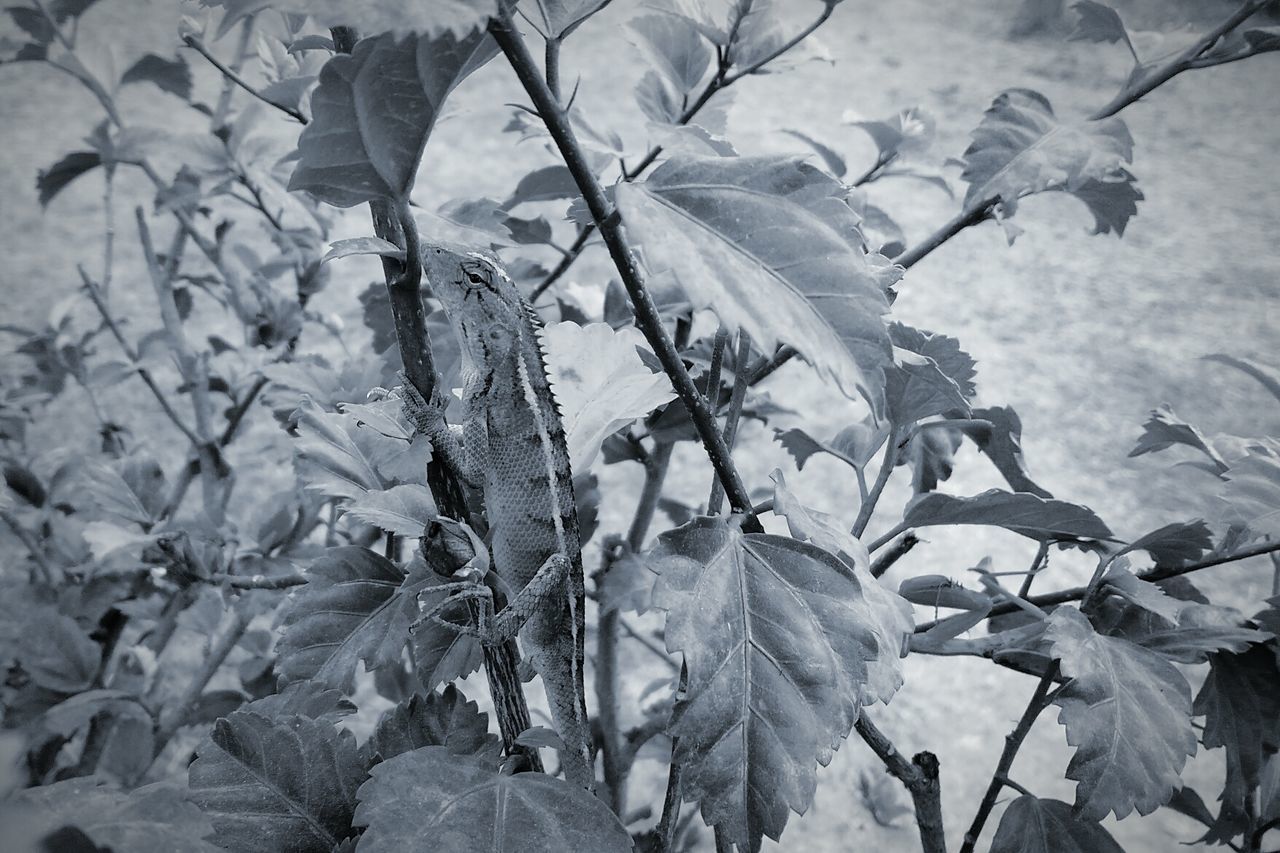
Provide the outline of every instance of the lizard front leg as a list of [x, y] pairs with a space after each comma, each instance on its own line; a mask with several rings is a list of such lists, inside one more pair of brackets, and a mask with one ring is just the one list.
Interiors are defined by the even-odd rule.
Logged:
[[447, 423], [444, 416], [447, 401], [440, 395], [438, 387], [433, 389], [432, 400], [427, 401], [408, 378], [401, 372], [403, 408], [406, 418], [413, 424], [415, 429], [430, 441], [433, 452], [439, 454], [451, 470], [475, 489], [484, 482], [484, 463], [478, 452], [479, 448], [469, 447], [473, 442], [462, 443], [465, 428], [452, 426]]
[[[476, 575], [475, 571], [465, 568], [454, 575], [468, 579], [423, 590], [422, 595], [446, 592], [448, 596], [428, 610], [415, 622], [415, 626], [425, 620], [429, 619], [459, 632], [475, 636], [487, 645], [497, 645], [512, 639], [532, 616], [546, 610], [565, 595], [565, 584], [573, 562], [564, 554], [553, 554], [541, 566], [530, 581], [509, 600], [506, 608], [494, 615], [492, 592]], [[472, 626], [445, 619], [441, 614], [452, 605], [476, 599], [480, 604], [479, 625]]]

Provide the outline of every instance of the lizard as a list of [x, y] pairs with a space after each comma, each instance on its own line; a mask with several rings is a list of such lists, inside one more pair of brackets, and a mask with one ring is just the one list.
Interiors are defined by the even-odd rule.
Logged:
[[565, 746], [561, 761], [568, 781], [593, 791], [594, 765], [584, 692], [584, 579], [579, 530], [565, 430], [550, 384], [538, 335], [542, 322], [495, 259], [479, 252], [424, 242], [420, 255], [429, 288], [440, 302], [461, 345], [464, 413], [462, 427], [450, 427], [443, 418], [446, 399], [437, 386], [428, 402], [405, 377], [401, 388], [407, 418], [463, 480], [483, 491], [494, 568], [511, 591], [507, 606], [492, 618], [491, 590], [474, 581], [453, 585], [453, 595], [432, 612], [459, 598], [483, 598], [479, 629], [471, 629], [485, 642], [502, 642], [518, 634], [523, 652], [542, 678], [553, 721]]

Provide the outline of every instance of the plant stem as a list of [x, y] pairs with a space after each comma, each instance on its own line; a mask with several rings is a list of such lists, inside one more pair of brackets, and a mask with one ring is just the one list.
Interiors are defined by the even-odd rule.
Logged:
[[1054, 660], [1040, 680], [1021, 718], [1014, 729], [1005, 739], [1005, 744], [994, 773], [976, 814], [965, 836], [960, 853], [972, 853], [984, 826], [995, 804], [996, 798], [1003, 786], [1018, 751], [1039, 715], [1048, 705], [1047, 696], [1055, 681], [1059, 664]]
[[[794, 48], [826, 22], [834, 10], [835, 3], [824, 4], [824, 9], [817, 19], [792, 38], [752, 65], [735, 73], [730, 73], [732, 66], [728, 56], [723, 56], [717, 70], [702, 91], [674, 122], [677, 127], [687, 125], [705, 106], [716, 93], [728, 88], [744, 77], [757, 73], [767, 64], [774, 61]], [[535, 300], [556, 283], [573, 264], [585, 248], [596, 228], [597, 223], [590, 223], [583, 226], [564, 256], [531, 293], [530, 300]], [[658, 158], [664, 150], [662, 146], [654, 146], [630, 169], [623, 169], [621, 176], [622, 182], [630, 182], [645, 172]], [[549, 86], [552, 92], [558, 97], [558, 89]], [[735, 34], [737, 25], [742, 21], [740, 17], [735, 23]]]
[[[1141, 581], [1156, 582], [1225, 564], [1280, 551], [1280, 542], [1269, 541], [1228, 555], [1214, 557], [1198, 562], [1176, 567], [1157, 567], [1136, 575]], [[1040, 595], [1027, 597], [1026, 601], [1040, 607], [1061, 604], [1082, 599], [1088, 591], [1088, 586], [1079, 586]], [[987, 618], [1014, 612], [1020, 605], [1010, 602], [1004, 602], [993, 606]], [[915, 629], [916, 633], [921, 633], [935, 626], [937, 621], [920, 624]]]
[[646, 287], [634, 255], [622, 231], [620, 219], [590, 167], [569, 123], [542, 78], [524, 40], [512, 24], [508, 13], [490, 20], [489, 29], [541, 116], [585, 199], [594, 221], [602, 235], [632, 303], [637, 325], [644, 334], [689, 412], [698, 434], [734, 508], [745, 514], [744, 529], [749, 531], [761, 529], [751, 510], [750, 496], [730, 457], [728, 449], [711, 415], [663, 324], [661, 316]]
[[1036, 575], [1047, 565], [1050, 544], [1049, 540], [1045, 540], [1040, 543], [1035, 556], [1024, 578], [1018, 594], [1020, 598], [1027, 598]]
[[545, 80], [548, 88], [558, 104], [561, 98], [560, 79], [560, 54], [561, 42], [558, 37], [548, 36], [545, 41], [544, 65], [545, 73]]
[[928, 751], [917, 753], [910, 762], [896, 748], [890, 739], [879, 730], [866, 714], [864, 708], [855, 725], [855, 730], [882, 761], [886, 767], [907, 789], [913, 800], [923, 853], [946, 853], [945, 835], [941, 812], [939, 766], [936, 756]]
[[209, 576], [208, 583], [222, 585], [235, 589], [280, 590], [302, 585], [307, 583], [307, 578], [299, 574], [280, 575], [276, 576], [250, 575], [238, 575], [226, 573], [215, 573]]
[[194, 447], [200, 446], [200, 439], [191, 427], [187, 425], [173, 407], [146, 367], [141, 365], [139, 356], [124, 336], [112, 315], [98, 284], [92, 280], [82, 266], [77, 266], [78, 271], [85, 289], [108, 329], [133, 367], [134, 371], [150, 390], [165, 414]]
[[[655, 848], [658, 853], [668, 853], [674, 841], [682, 804], [682, 766], [676, 759], [679, 738], [672, 736], [671, 757], [662, 813], [653, 833], [656, 843]], [[681, 665], [677, 696], [687, 689], [687, 666]]]
[[886, 443], [886, 448], [883, 460], [867, 499], [863, 502], [851, 529], [852, 534], [856, 539], [861, 537], [870, 521], [877, 503], [895, 467], [897, 458], [899, 428], [895, 425], [890, 428]]
[[18, 519], [6, 510], [0, 508], [0, 517], [27, 549], [43, 576], [44, 582], [51, 585], [56, 584], [60, 574], [49, 560], [40, 543], [32, 534], [23, 527]]
[[197, 51], [202, 56], [231, 82], [238, 86], [260, 101], [284, 113], [300, 123], [305, 124], [309, 123], [307, 117], [295, 109], [278, 103], [271, 100], [244, 80], [237, 72], [223, 63], [208, 50], [200, 39], [189, 34], [182, 37], [183, 42], [189, 47]]

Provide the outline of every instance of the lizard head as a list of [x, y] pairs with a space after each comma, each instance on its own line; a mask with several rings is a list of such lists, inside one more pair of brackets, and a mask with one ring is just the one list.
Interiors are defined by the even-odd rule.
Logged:
[[465, 349], [479, 364], [484, 361], [486, 353], [511, 349], [519, 335], [525, 311], [517, 286], [500, 268], [496, 260], [484, 253], [446, 245], [428, 244], [421, 249], [424, 272], [432, 292], [441, 303]]

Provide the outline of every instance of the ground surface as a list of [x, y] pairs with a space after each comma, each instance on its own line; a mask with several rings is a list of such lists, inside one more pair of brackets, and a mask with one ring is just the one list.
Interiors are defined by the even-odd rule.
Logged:
[[[1210, 432], [1278, 434], [1280, 413], [1245, 377], [1198, 359], [1219, 350], [1276, 363], [1280, 261], [1274, 243], [1280, 200], [1275, 164], [1280, 57], [1272, 56], [1178, 79], [1123, 114], [1137, 142], [1134, 169], [1147, 196], [1124, 239], [1088, 236], [1084, 207], [1062, 196], [1025, 202], [1017, 220], [1026, 231], [1012, 248], [991, 224], [964, 233], [909, 272], [894, 314], [906, 322], [956, 336], [979, 361], [980, 402], [1013, 405], [1023, 417], [1025, 453], [1035, 476], [1057, 496], [1092, 506], [1123, 537], [1200, 514], [1181, 477], [1146, 459], [1125, 459], [1149, 408], [1166, 401]], [[747, 81], [736, 87], [729, 133], [744, 153], [798, 150], [780, 128], [798, 128], [834, 143], [857, 172], [873, 152], [860, 131], [840, 123], [844, 110], [875, 118], [918, 103], [935, 113], [939, 138], [928, 158], [956, 157], [992, 96], [1005, 87], [1024, 86], [1043, 91], [1064, 118], [1085, 114], [1110, 97], [1126, 74], [1122, 49], [1045, 39], [1005, 40], [1010, 2], [975, 4], [846, 0], [821, 35], [835, 63], [809, 62], [790, 74]], [[91, 101], [70, 82], [33, 65], [0, 69], [0, 222], [0, 251], [6, 321], [37, 324], [75, 285], [75, 263], [100, 264], [100, 182], [91, 177], [73, 186], [42, 216], [34, 200], [33, 173], [75, 147], [97, 119]], [[1002, 741], [1033, 687], [1028, 679], [976, 661], [912, 657], [907, 662], [907, 685], [889, 707], [870, 711], [905, 752], [931, 748], [941, 758], [944, 814], [953, 846], [957, 845], [993, 768]], [[516, 178], [545, 155], [498, 132], [517, 93], [509, 73], [495, 62], [458, 92], [455, 105], [466, 114], [442, 125], [429, 147], [417, 197], [435, 203], [455, 195], [506, 195]], [[859, 773], [879, 768], [860, 743], [849, 743], [821, 774], [810, 814], [791, 820], [781, 850], [915, 849], [913, 829], [879, 827], [858, 798]], [[570, 41], [565, 79], [582, 74], [581, 100], [602, 125], [615, 127], [641, 148], [643, 124], [628, 94], [639, 69], [620, 26], [637, 4], [620, 0]], [[889, 581], [928, 571], [956, 576], [988, 554], [998, 569], [1023, 568], [1033, 553], [1026, 540], [978, 529], [934, 535], [890, 573]], [[766, 485], [768, 471], [781, 465], [800, 494], [819, 508], [851, 517], [855, 489], [844, 469], [818, 460], [798, 475], [763, 429], [749, 427], [738, 455], [749, 482]], [[168, 3], [106, 0], [87, 17], [85, 38], [100, 30], [128, 57], [141, 47], [171, 52], [177, 13]], [[1050, 712], [1036, 726], [1012, 774], [1041, 795], [1072, 799], [1072, 784], [1061, 779], [1070, 752]], [[771, 394], [818, 434], [831, 434], [852, 415], [800, 365], [789, 365], [770, 383]], [[885, 181], [870, 188], [872, 199], [899, 219], [913, 242], [952, 216], [958, 204], [937, 190], [913, 182]], [[1127, 851], [1165, 851], [1196, 835], [1192, 822], [1163, 811], [1112, 827]], [[1250, 564], [1205, 573], [1203, 589], [1249, 610], [1266, 592], [1266, 565]], [[126, 177], [119, 188], [120, 296], [145, 290], [129, 223], [132, 205], [148, 201], [140, 185]], [[93, 440], [83, 401], [70, 395], [43, 426], [51, 446]], [[347, 272], [314, 305], [359, 326], [354, 294], [369, 278]], [[693, 451], [679, 458], [670, 492], [694, 502], [704, 499], [709, 473]], [[991, 467], [967, 449], [947, 490], [966, 495], [998, 484]], [[163, 436], [139, 392], [123, 388], [109, 399], [141, 436]], [[127, 96], [139, 124], [185, 121], [170, 101], [140, 91]], [[242, 444], [241, 459], [285, 460], [278, 436], [266, 424]], [[659, 802], [660, 765], [642, 761], [632, 790], [632, 807]], [[1186, 776], [1211, 798], [1221, 774], [1220, 754], [1196, 758]], [[1081, 581], [1083, 566], [1058, 557], [1038, 589]], [[583, 260], [573, 278], [584, 286], [602, 285], [608, 274], [602, 252]], [[625, 525], [631, 499], [618, 488], [602, 519], [613, 530]], [[628, 691], [633, 695], [661, 671], [637, 655]], [[907, 485], [894, 481], [886, 495], [881, 530], [907, 496]], [[279, 485], [290, 472], [281, 460], [277, 480], [265, 464], [247, 487]], [[819, 5], [786, 0], [798, 25]], [[353, 236], [367, 228], [363, 212], [346, 226]], [[610, 468], [605, 477], [631, 483], [634, 473]], [[1201, 13], [1219, 15], [1217, 3], [1205, 3]], [[330, 348], [319, 336], [303, 345]], [[1148, 2], [1133, 15], [1154, 14]]]

